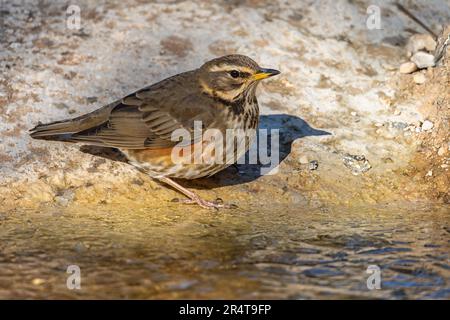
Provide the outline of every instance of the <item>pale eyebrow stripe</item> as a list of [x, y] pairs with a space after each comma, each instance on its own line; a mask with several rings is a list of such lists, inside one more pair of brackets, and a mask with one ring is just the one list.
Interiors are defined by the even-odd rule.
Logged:
[[212, 66], [209, 70], [209, 71], [214, 72], [226, 71], [237, 70], [243, 72], [250, 73], [248, 74], [252, 74], [255, 72], [252, 69], [244, 66], [223, 65], [222, 65], [218, 66]]

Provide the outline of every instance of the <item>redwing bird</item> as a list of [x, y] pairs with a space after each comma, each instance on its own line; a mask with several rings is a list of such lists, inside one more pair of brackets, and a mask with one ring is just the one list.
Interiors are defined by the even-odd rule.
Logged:
[[[255, 93], [256, 88], [260, 80], [279, 74], [278, 70], [261, 68], [254, 60], [242, 55], [227, 55], [207, 62], [197, 69], [176, 75], [144, 88], [90, 113], [71, 119], [38, 125], [31, 130], [31, 137], [39, 139], [88, 144], [116, 148], [123, 152], [131, 164], [145, 171], [152, 177], [171, 186], [188, 197], [184, 202], [197, 204], [206, 208], [229, 207], [224, 204], [205, 200], [171, 179], [194, 179], [212, 175], [229, 166], [233, 162], [201, 163], [185, 161], [180, 163], [173, 160], [173, 153], [186, 151], [186, 146], [180, 148], [179, 141], [172, 140], [172, 134], [178, 130], [193, 133], [195, 122], [200, 122], [203, 130], [214, 128], [225, 135], [228, 129], [239, 129], [249, 133], [252, 139], [258, 125], [259, 109]], [[234, 152], [236, 160], [248, 150], [249, 142], [244, 149], [228, 148], [225, 152]], [[205, 142], [192, 140], [186, 145], [191, 147]]]

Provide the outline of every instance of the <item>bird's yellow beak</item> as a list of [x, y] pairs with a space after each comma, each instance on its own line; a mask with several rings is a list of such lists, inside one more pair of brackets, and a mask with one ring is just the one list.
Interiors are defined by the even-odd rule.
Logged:
[[280, 74], [280, 71], [273, 69], [260, 68], [252, 77], [252, 80], [257, 81], [257, 80], [261, 80], [266, 78]]

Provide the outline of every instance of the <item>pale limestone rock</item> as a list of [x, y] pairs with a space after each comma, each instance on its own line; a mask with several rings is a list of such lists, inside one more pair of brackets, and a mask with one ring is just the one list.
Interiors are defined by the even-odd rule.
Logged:
[[446, 152], [446, 148], [445, 146], [441, 146], [438, 150], [437, 154], [440, 156], [444, 156]]
[[415, 34], [409, 38], [406, 48], [408, 56], [411, 56], [420, 51], [424, 51], [433, 52], [436, 48], [436, 42], [431, 35], [427, 34]]
[[430, 54], [423, 52], [417, 52], [411, 57], [411, 61], [414, 62], [419, 69], [425, 69], [423, 68], [433, 67], [435, 64], [434, 56]]
[[427, 120], [425, 120], [422, 125], [421, 127], [423, 131], [428, 131], [432, 129], [434, 125], [431, 121]]
[[416, 64], [412, 62], [406, 62], [402, 64], [399, 69], [400, 73], [404, 74], [408, 74], [412, 73], [418, 69]]

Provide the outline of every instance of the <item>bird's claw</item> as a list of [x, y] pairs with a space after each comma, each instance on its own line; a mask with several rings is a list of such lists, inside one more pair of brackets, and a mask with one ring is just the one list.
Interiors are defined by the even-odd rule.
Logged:
[[196, 198], [188, 199], [181, 199], [175, 198], [170, 201], [172, 202], [176, 202], [186, 204], [196, 204], [202, 207], [203, 208], [209, 209], [213, 209], [217, 210], [221, 208], [224, 209], [232, 209], [237, 208], [237, 205], [233, 204], [224, 204], [222, 199], [217, 197], [216, 201], [208, 201], [203, 199], [199, 197], [194, 197]]

